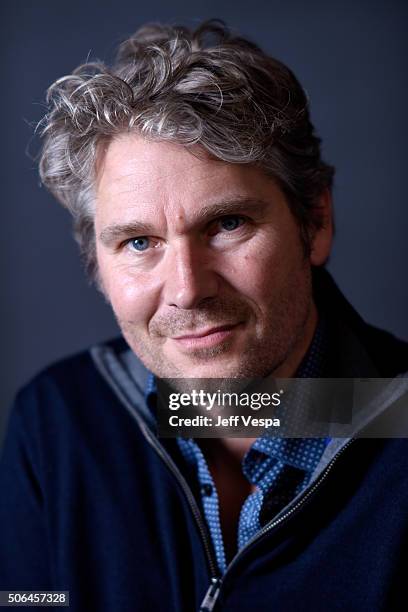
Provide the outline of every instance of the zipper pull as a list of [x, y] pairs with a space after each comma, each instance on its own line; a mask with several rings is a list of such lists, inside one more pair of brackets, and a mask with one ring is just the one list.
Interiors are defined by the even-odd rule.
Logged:
[[205, 595], [200, 607], [199, 612], [212, 612], [219, 594], [221, 585], [221, 578], [217, 578], [213, 577], [211, 580], [211, 583]]

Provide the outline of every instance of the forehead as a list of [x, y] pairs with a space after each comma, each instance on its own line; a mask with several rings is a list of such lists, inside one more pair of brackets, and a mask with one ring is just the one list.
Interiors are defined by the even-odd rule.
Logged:
[[154, 141], [148, 140], [135, 133], [127, 133], [114, 138], [104, 150], [103, 160], [99, 170], [99, 183], [107, 182], [120, 183], [125, 181], [131, 176], [136, 177], [142, 184], [145, 178], [149, 180], [156, 179], [163, 181], [185, 171], [187, 165], [193, 172], [204, 172], [210, 168], [215, 168], [220, 165], [217, 161], [211, 159], [208, 153], [204, 150], [197, 146], [190, 149], [178, 144], [162, 141]]
[[112, 141], [105, 151], [99, 167], [97, 185], [97, 212], [124, 212], [135, 213], [135, 208], [149, 212], [163, 207], [170, 210], [182, 207], [186, 213], [214, 201], [236, 197], [270, 197], [271, 188], [276, 190], [273, 181], [257, 168], [224, 162], [212, 159], [209, 154], [201, 150], [190, 151], [178, 144], [148, 141], [136, 134], [125, 134]]

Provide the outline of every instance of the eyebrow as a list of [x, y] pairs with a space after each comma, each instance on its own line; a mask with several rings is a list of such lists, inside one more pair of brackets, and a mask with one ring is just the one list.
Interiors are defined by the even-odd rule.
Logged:
[[[271, 203], [263, 200], [245, 197], [235, 197], [230, 199], [225, 200], [204, 206], [195, 216], [193, 222], [195, 224], [204, 224], [218, 217], [246, 212], [260, 216]], [[135, 221], [123, 224], [113, 224], [103, 229], [100, 233], [99, 237], [102, 243], [106, 246], [110, 246], [120, 240], [132, 236], [141, 236], [153, 234], [157, 231], [152, 224]]]
[[271, 203], [260, 199], [245, 197], [236, 197], [229, 199], [204, 206], [198, 213], [195, 218], [195, 222], [204, 223], [216, 217], [245, 212], [260, 215], [271, 205]]
[[124, 224], [115, 224], [108, 226], [102, 230], [99, 236], [101, 242], [108, 247], [120, 240], [130, 236], [145, 236], [154, 233], [154, 229], [153, 225], [139, 222], [132, 222]]

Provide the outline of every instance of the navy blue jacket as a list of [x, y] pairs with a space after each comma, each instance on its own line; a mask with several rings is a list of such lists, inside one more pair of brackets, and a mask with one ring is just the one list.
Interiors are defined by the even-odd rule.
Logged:
[[[408, 441], [356, 439], [346, 444], [301, 498], [264, 529], [264, 533], [233, 560], [221, 582], [217, 583], [214, 556], [195, 490], [189, 487], [175, 440], [159, 441], [152, 432], [142, 402], [142, 374], [135, 388], [115, 383], [114, 360], [126, 351], [126, 343], [120, 339], [97, 351], [84, 353], [50, 367], [21, 391], [13, 408], [0, 467], [0, 590], [70, 590], [71, 611], [92, 612], [193, 612], [200, 609], [230, 612], [251, 611], [375, 611], [408, 609], [408, 584], [405, 576], [408, 565]], [[393, 376], [408, 369], [408, 347], [385, 332], [366, 326], [330, 281], [325, 277], [324, 301], [319, 305], [332, 315], [332, 350], [327, 376]]]

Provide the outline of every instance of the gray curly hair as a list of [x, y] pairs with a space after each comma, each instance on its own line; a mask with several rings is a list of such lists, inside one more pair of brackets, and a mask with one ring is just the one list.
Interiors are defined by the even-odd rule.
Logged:
[[298, 222], [306, 253], [310, 247], [310, 231], [322, 225], [317, 205], [319, 197], [326, 188], [331, 189], [335, 169], [322, 161], [319, 140], [310, 121], [307, 97], [293, 73], [282, 63], [266, 55], [258, 46], [243, 38], [232, 35], [222, 22], [214, 20], [204, 23], [194, 31], [182, 26], [145, 25], [120, 46], [116, 61], [111, 68], [102, 63], [87, 63], [80, 66], [70, 75], [62, 77], [50, 86], [47, 97], [49, 111], [40, 124], [41, 134], [44, 140], [40, 160], [40, 175], [43, 183], [74, 217], [74, 232], [91, 278], [97, 277], [93, 214], [97, 154], [101, 144], [124, 132], [134, 131], [148, 139], [174, 142], [194, 150], [199, 146], [215, 158], [232, 163], [256, 165], [278, 181]]

